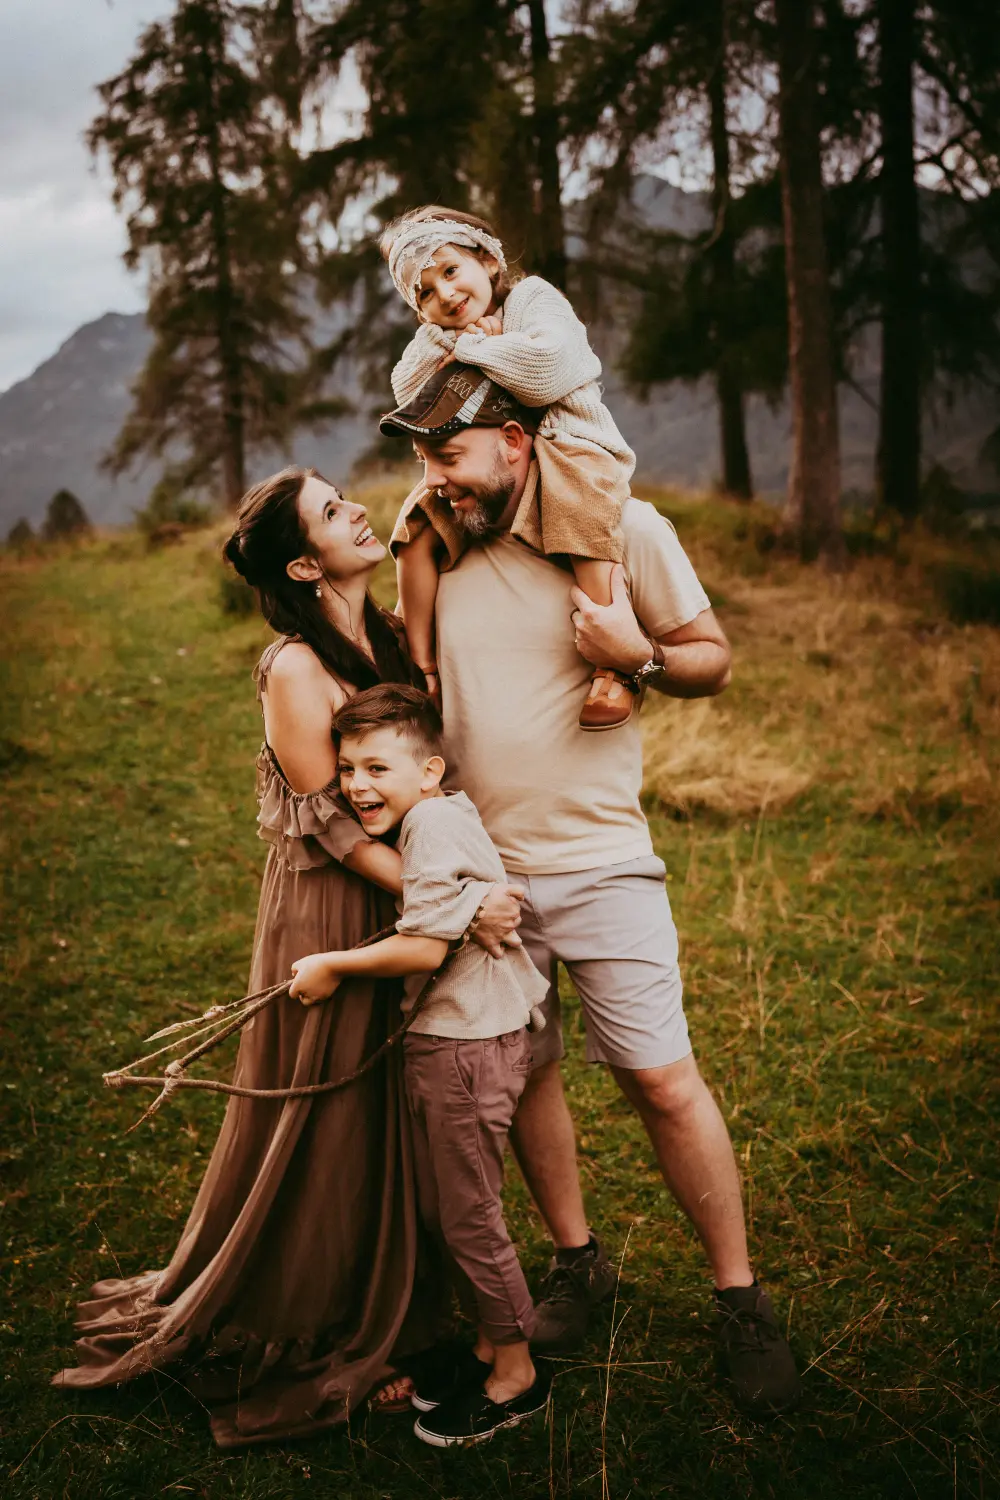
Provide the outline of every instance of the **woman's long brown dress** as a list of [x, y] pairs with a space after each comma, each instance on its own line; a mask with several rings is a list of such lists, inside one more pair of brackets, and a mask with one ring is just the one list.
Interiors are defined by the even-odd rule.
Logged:
[[[82, 1388], [115, 1384], [171, 1365], [202, 1399], [224, 1401], [212, 1416], [212, 1433], [222, 1449], [309, 1435], [343, 1422], [382, 1374], [394, 1353], [426, 1342], [421, 1316], [431, 1308], [414, 1290], [418, 1239], [408, 1128], [398, 1053], [394, 1049], [385, 1062], [344, 1090], [312, 1100], [273, 1101], [231, 1098], [204, 1180], [173, 1257], [165, 1270], [97, 1284], [79, 1310], [79, 1365], [55, 1375], [54, 1385]], [[266, 744], [257, 762], [260, 836], [271, 844], [264, 873], [250, 975], [251, 992], [287, 979], [293, 959], [311, 952], [351, 947], [394, 919], [392, 899], [345, 869], [338, 861], [357, 841], [359, 831], [332, 784], [316, 794], [295, 794]], [[286, 998], [260, 1013], [243, 1034], [233, 1081], [249, 1087], [279, 1087], [316, 1082], [349, 1073], [399, 1024], [397, 983], [352, 981], [342, 984], [332, 1002], [308, 1008]], [[282, 640], [266, 651], [257, 674], [262, 683]]]

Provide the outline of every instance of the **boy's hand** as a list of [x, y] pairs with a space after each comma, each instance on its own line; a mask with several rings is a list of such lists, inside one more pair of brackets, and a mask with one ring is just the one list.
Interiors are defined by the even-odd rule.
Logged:
[[503, 324], [501, 316], [495, 315], [485, 315], [469, 324], [464, 331], [476, 330], [488, 336], [495, 336], [503, 333]]
[[292, 965], [293, 978], [289, 993], [291, 998], [299, 998], [304, 1005], [311, 1005], [329, 997], [339, 985], [341, 979], [329, 955], [314, 954], [295, 961]]

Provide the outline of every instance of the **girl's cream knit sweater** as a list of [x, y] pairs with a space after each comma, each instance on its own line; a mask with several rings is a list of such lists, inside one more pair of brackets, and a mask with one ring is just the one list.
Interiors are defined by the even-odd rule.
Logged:
[[393, 391], [399, 405], [411, 398], [434, 373], [443, 355], [452, 352], [457, 361], [480, 368], [526, 407], [549, 408], [539, 433], [554, 438], [561, 432], [587, 440], [608, 451], [624, 466], [626, 480], [630, 479], [636, 460], [604, 403], [598, 381], [602, 365], [590, 347], [586, 329], [563, 294], [544, 279], [533, 276], [515, 283], [502, 306], [503, 333], [490, 336], [473, 329], [462, 333], [423, 323], [392, 372]]

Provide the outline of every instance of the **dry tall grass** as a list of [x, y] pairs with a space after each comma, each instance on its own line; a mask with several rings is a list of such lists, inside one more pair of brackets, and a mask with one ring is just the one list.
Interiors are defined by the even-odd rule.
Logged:
[[[789, 805], [811, 788], [826, 786], [846, 792], [855, 811], [868, 815], [950, 805], [983, 806], [994, 802], [1000, 763], [1000, 633], [986, 626], [955, 627], [944, 618], [916, 560], [907, 567], [886, 559], [861, 561], [842, 577], [758, 554], [752, 531], [770, 525], [774, 516], [764, 508], [668, 490], [648, 490], [647, 495], [672, 520], [713, 597], [734, 646], [734, 685], [719, 699], [682, 703], [649, 693], [642, 711], [647, 793], [668, 808], [685, 813], [701, 808], [729, 816]], [[367, 507], [374, 526], [384, 537], [417, 475], [416, 466], [375, 476], [350, 492]]]
[[864, 560], [840, 577], [780, 561], [762, 564], [749, 539], [735, 546], [719, 520], [740, 529], [725, 501], [658, 495], [659, 508], [676, 518], [679, 533], [714, 598], [734, 648], [734, 685], [719, 699], [687, 703], [649, 698], [643, 710], [647, 791], [669, 807], [685, 811], [698, 806], [734, 815], [788, 804], [812, 786], [845, 791], [855, 811], [868, 815], [950, 805], [994, 805], [1000, 770], [1000, 633], [987, 626], [953, 626], [940, 612], [916, 562], [903, 569], [888, 560]]

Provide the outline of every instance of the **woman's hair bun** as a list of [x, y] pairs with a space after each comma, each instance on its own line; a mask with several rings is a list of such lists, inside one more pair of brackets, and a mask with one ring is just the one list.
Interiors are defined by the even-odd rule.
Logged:
[[243, 547], [245, 532], [238, 530], [232, 533], [225, 543], [223, 549], [223, 556], [249, 584], [254, 582]]

